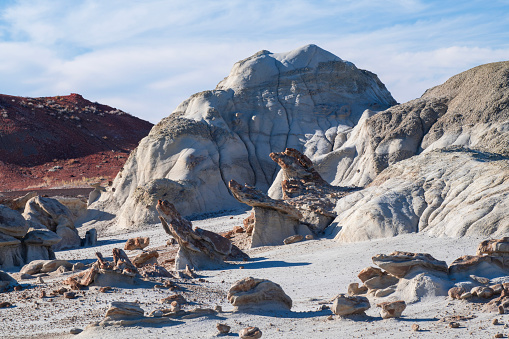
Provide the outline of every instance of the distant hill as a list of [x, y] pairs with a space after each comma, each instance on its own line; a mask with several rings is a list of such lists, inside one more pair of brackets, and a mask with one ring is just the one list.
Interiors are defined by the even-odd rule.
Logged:
[[136, 147], [139, 141], [150, 132], [152, 124], [112, 107], [87, 100], [78, 94], [63, 96], [35, 98], [18, 97], [0, 94], [0, 191], [26, 188], [32, 186], [58, 186], [59, 184], [83, 181], [90, 178], [101, 178], [105, 180], [113, 178], [126, 160], [129, 152]]

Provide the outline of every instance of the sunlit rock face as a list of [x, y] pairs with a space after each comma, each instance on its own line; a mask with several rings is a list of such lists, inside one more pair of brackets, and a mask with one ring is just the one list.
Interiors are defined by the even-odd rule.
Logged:
[[[116, 178], [113, 184], [90, 208], [100, 211], [101, 218], [109, 220], [112, 232], [158, 222], [155, 206], [159, 198], [171, 201], [183, 216], [238, 207], [238, 203], [228, 191], [227, 184], [232, 179], [266, 191], [275, 179], [279, 168], [269, 157], [270, 153], [283, 151], [289, 147], [302, 151], [312, 160], [339, 149], [347, 140], [352, 129], [357, 123], [365, 110], [378, 111], [397, 104], [375, 74], [362, 70], [313, 44], [287, 53], [260, 52], [235, 64], [229, 76], [219, 83], [216, 89], [195, 94], [179, 105], [172, 114], [158, 123], [140, 143]], [[111, 216], [105, 217], [104, 211]]]

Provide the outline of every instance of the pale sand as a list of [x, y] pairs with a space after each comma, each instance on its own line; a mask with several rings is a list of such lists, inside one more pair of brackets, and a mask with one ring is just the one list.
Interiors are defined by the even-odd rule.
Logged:
[[[478, 244], [484, 238], [433, 238], [420, 234], [409, 234], [392, 238], [345, 244], [338, 243], [330, 239], [311, 240], [290, 245], [258, 248], [248, 251], [253, 260], [249, 262], [233, 264], [228, 269], [197, 272], [206, 282], [195, 280], [176, 283], [187, 288], [184, 294], [189, 301], [197, 300], [187, 308], [222, 306], [224, 312], [215, 317], [203, 317], [187, 320], [176, 320], [163, 325], [149, 325], [126, 327], [97, 327], [89, 329], [78, 335], [67, 334], [72, 327], [84, 329], [89, 324], [102, 319], [110, 301], [138, 301], [147, 314], [151, 311], [163, 307], [157, 300], [174, 293], [167, 290], [156, 290], [149, 287], [117, 290], [112, 293], [99, 293], [95, 291], [86, 291], [84, 297], [72, 300], [56, 298], [52, 302], [35, 298], [27, 301], [18, 300], [14, 296], [28, 291], [9, 293], [17, 307], [9, 309], [1, 309], [0, 336], [7, 337], [18, 336], [96, 338], [213, 338], [217, 332], [216, 323], [221, 322], [230, 325], [234, 336], [244, 327], [257, 326], [263, 331], [263, 338], [450, 338], [458, 337], [481, 338], [493, 338], [496, 333], [509, 333], [509, 329], [504, 329], [504, 324], [509, 322], [509, 315], [479, 312], [475, 304], [464, 301], [453, 301], [445, 297], [428, 298], [407, 306], [401, 319], [382, 320], [374, 301], [364, 317], [326, 319], [332, 314], [330, 310], [319, 311], [322, 302], [326, 302], [339, 293], [346, 293], [348, 284], [352, 282], [359, 282], [357, 275], [361, 269], [372, 264], [371, 257], [376, 254], [387, 253], [397, 250], [428, 253], [449, 264], [455, 259], [466, 254], [474, 255]], [[280, 284], [293, 301], [292, 312], [267, 312], [258, 315], [237, 313], [231, 313], [233, 307], [226, 301], [226, 293], [233, 282], [248, 276], [268, 279]], [[150, 247], [163, 246], [168, 238], [161, 228], [101, 239], [99, 247], [57, 252], [57, 259], [95, 261], [94, 253], [99, 250], [108, 258], [111, 254], [111, 248], [123, 246], [126, 239], [141, 235], [151, 237]], [[192, 225], [215, 231], [225, 231], [241, 223], [248, 213], [196, 221]], [[460, 322], [461, 328], [449, 328], [448, 323], [437, 321], [445, 316], [476, 314], [474, 319]], [[47, 285], [42, 287], [48, 291], [65, 277], [56, 276], [45, 278]], [[415, 323], [420, 325], [421, 331], [413, 332], [410, 327]], [[503, 325], [493, 325], [491, 320], [496, 317]], [[138, 252], [128, 251], [130, 256]]]

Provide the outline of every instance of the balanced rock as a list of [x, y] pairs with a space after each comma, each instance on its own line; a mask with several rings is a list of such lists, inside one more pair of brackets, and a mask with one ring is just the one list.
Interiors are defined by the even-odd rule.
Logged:
[[358, 278], [363, 282], [364, 282], [372, 278], [377, 276], [381, 276], [383, 273], [383, 271], [379, 268], [374, 267], [370, 266], [370, 267], [365, 268], [358, 274]]
[[239, 310], [245, 310], [262, 308], [269, 308], [271, 309], [278, 308], [290, 310], [292, 306], [292, 300], [283, 290], [280, 285], [265, 279], [258, 279], [250, 277], [238, 281], [232, 286], [231, 286], [227, 296], [229, 302]]
[[367, 291], [368, 293], [368, 288], [364, 285], [359, 286], [359, 284], [357, 283], [350, 283], [348, 287], [348, 295], [351, 296], [362, 294], [365, 294]]
[[377, 304], [378, 305], [376, 306], [381, 308], [380, 314], [383, 319], [393, 318], [397, 318], [401, 317], [402, 313], [405, 309], [406, 305], [405, 301], [401, 300], [398, 301], [386, 302], [385, 302]]
[[333, 304], [331, 308], [332, 312], [337, 315], [341, 316], [345, 316], [357, 314], [364, 314], [365, 311], [371, 307], [369, 301], [366, 297], [358, 296], [348, 296], [344, 294], [339, 294], [334, 300]]
[[448, 270], [448, 266], [444, 261], [440, 261], [434, 258], [430, 255], [426, 253], [414, 253], [397, 251], [388, 255], [380, 254], [373, 257], [372, 259], [375, 264], [397, 278], [404, 278], [412, 269], [419, 269], [428, 272], [438, 272], [442, 274], [447, 274]]
[[0, 234], [4, 234], [19, 239], [23, 238], [27, 232], [29, 228], [27, 222], [20, 213], [16, 211], [11, 209], [4, 205], [0, 205]]
[[234, 245], [227, 239], [213, 232], [198, 228], [192, 230], [192, 223], [186, 219], [182, 217], [173, 204], [165, 200], [163, 201], [159, 200], [157, 207], [160, 215], [160, 220], [166, 233], [174, 238], [180, 246], [175, 261], [175, 266], [177, 270], [183, 270], [188, 266], [197, 269], [211, 268], [223, 265], [226, 259], [231, 259], [235, 256], [239, 259], [245, 259], [250, 258]]

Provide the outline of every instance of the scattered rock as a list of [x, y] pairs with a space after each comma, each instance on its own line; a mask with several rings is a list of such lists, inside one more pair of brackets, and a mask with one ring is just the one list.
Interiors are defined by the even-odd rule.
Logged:
[[397, 301], [389, 302], [385, 302], [377, 304], [377, 307], [381, 307], [381, 313], [380, 311], [381, 316], [383, 319], [394, 318], [399, 318], [406, 307], [406, 305], [405, 301], [401, 300]]
[[243, 310], [255, 308], [263, 308], [270, 307], [271, 309], [280, 308], [290, 310], [292, 306], [292, 301], [290, 297], [286, 295], [281, 286], [268, 280], [249, 277], [238, 281], [233, 285], [231, 287], [227, 296], [229, 302], [239, 310]]
[[217, 331], [218, 329], [219, 334], [228, 334], [230, 332], [231, 328], [231, 327], [225, 324], [219, 323], [216, 324]]
[[82, 332], [83, 332], [83, 330], [78, 328], [73, 328], [70, 330], [70, 334], [78, 334]]
[[109, 308], [106, 313], [105, 318], [113, 320], [119, 320], [128, 319], [139, 318], [144, 316], [144, 312], [142, 308], [136, 303], [130, 302], [122, 302], [116, 301], [111, 303]]
[[143, 249], [149, 245], [150, 241], [151, 240], [147, 237], [138, 237], [134, 238], [128, 239], [124, 247], [124, 250], [130, 250]]
[[139, 268], [145, 265], [152, 264], [157, 264], [157, 259], [159, 255], [158, 251], [154, 250], [150, 251], [141, 253], [136, 256], [132, 261], [135, 266]]
[[492, 321], [492, 324], [495, 325], [499, 325], [499, 321], [498, 318], [494, 318]]
[[283, 241], [284, 244], [287, 245], [298, 242], [302, 241], [305, 238], [302, 235], [298, 234], [296, 235], [295, 235], [285, 238]]
[[509, 237], [505, 237], [500, 239], [495, 239], [482, 241], [478, 247], [477, 252], [478, 256], [486, 255], [501, 256], [509, 256]]
[[365, 268], [358, 274], [358, 278], [363, 282], [377, 276], [381, 276], [383, 273], [383, 271], [379, 268], [374, 267], [370, 266], [370, 267]]
[[418, 331], [420, 330], [420, 326], [419, 325], [414, 323], [411, 327], [412, 331]]
[[479, 286], [472, 288], [471, 291], [470, 291], [473, 296], [478, 296], [476, 297], [487, 299], [491, 298], [494, 294], [493, 290], [491, 288], [484, 286]]
[[449, 325], [450, 328], [458, 328], [460, 327], [460, 323], [456, 322], [450, 322]]
[[350, 283], [348, 287], [348, 295], [351, 296], [357, 295], [364, 294], [368, 291], [368, 289], [365, 285], [361, 285], [360, 288], [358, 283]]
[[159, 303], [171, 303], [175, 302], [179, 304], [186, 304], [187, 302], [184, 296], [183, 296], [179, 294], [174, 294], [160, 300]]
[[494, 338], [504, 338], [504, 334], [502, 333], [498, 333], [494, 335]]
[[10, 302], [0, 302], [0, 308], [9, 308], [13, 306]]
[[262, 334], [262, 331], [257, 327], [249, 327], [242, 329], [239, 333], [239, 337], [242, 339], [254, 339], [261, 338]]
[[466, 292], [464, 288], [465, 287], [458, 286], [460, 287], [452, 287], [448, 292], [449, 297], [453, 299], [460, 299], [460, 297]]
[[63, 293], [63, 297], [67, 299], [72, 299], [76, 298], [76, 293], [72, 291], [68, 292]]
[[371, 307], [369, 301], [366, 297], [358, 296], [348, 296], [344, 294], [339, 294], [334, 300], [333, 304], [331, 309], [333, 313], [340, 316], [344, 316], [356, 314], [364, 314], [365, 311]]

